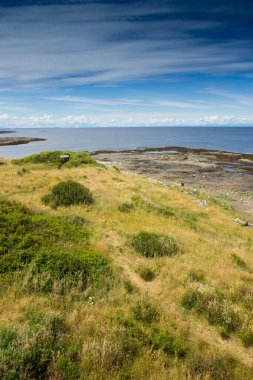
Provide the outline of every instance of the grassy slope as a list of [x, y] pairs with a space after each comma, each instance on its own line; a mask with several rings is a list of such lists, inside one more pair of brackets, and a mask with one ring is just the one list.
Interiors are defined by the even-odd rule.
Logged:
[[[251, 325], [251, 304], [253, 300], [253, 253], [252, 230], [235, 224], [232, 213], [202, 194], [187, 194], [187, 190], [164, 186], [137, 176], [121, 173], [114, 169], [91, 166], [75, 168], [51, 169], [40, 167], [22, 175], [17, 174], [19, 167], [8, 162], [0, 167], [0, 194], [9, 200], [19, 202], [36, 212], [43, 212], [55, 216], [72, 217], [81, 216], [89, 221], [88, 228], [91, 234], [91, 245], [93, 249], [111, 260], [115, 273], [108, 291], [89, 289], [82, 295], [76, 296], [74, 292], [66, 295], [37, 293], [21, 291], [18, 278], [8, 285], [8, 291], [1, 294], [0, 309], [0, 325], [15, 327], [22, 332], [29, 321], [28, 314], [41, 312], [47, 315], [54, 313], [63, 317], [65, 326], [61, 334], [68, 347], [73, 347], [73, 358], [69, 348], [65, 348], [66, 363], [55, 365], [53, 360], [45, 376], [55, 379], [172, 379], [219, 378], [230, 379], [253, 378], [253, 373], [249, 372], [252, 362], [253, 349], [244, 345], [241, 339], [244, 329], [250, 337]], [[200, 290], [205, 293], [222, 294], [221, 298], [227, 308], [239, 315], [243, 327], [236, 329], [227, 337], [223, 330], [224, 323], [219, 321], [211, 324], [205, 312], [200, 310], [205, 304], [188, 309], [182, 307], [183, 295]], [[169, 258], [148, 259], [137, 255], [127, 244], [128, 236], [144, 231], [173, 235], [182, 247], [182, 254]], [[75, 180], [90, 188], [95, 198], [95, 205], [90, 207], [80, 206], [52, 210], [41, 203], [41, 197], [61, 180]], [[142, 267], [149, 267], [156, 275], [151, 282], [144, 281], [138, 273]], [[128, 213], [119, 212], [118, 207], [124, 202], [132, 202], [133, 197], [137, 205]], [[170, 334], [173, 349], [167, 350], [159, 333]], [[161, 206], [172, 207], [176, 216], [168, 217], [159, 212]], [[204, 197], [209, 203], [208, 207], [202, 209], [197, 202]], [[151, 312], [152, 323], [144, 316]], [[143, 312], [135, 307], [140, 304], [145, 308]], [[152, 310], [146, 310], [144, 305], [151, 305]], [[237, 362], [231, 361], [227, 356], [232, 356]], [[181, 348], [186, 355], [178, 354]], [[218, 308], [217, 313], [225, 313]], [[245, 301], [245, 291], [248, 302]]]

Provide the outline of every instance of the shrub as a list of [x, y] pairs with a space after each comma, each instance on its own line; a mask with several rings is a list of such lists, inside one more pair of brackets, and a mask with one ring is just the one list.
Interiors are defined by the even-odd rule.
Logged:
[[52, 315], [46, 315], [42, 313], [31, 313], [28, 328], [23, 331], [21, 336], [14, 331], [9, 329], [4, 326], [0, 326], [0, 339], [1, 343], [0, 348], [0, 378], [4, 380], [15, 379], [41, 379], [47, 378], [46, 374], [49, 367], [52, 362], [53, 354], [57, 352], [55, 343], [60, 331], [62, 324], [58, 316]]
[[8, 328], [4, 326], [0, 326], [0, 350], [7, 349], [13, 342], [17, 340], [18, 336], [17, 332], [15, 330]]
[[73, 181], [68, 181], [64, 182], [60, 182], [52, 188], [51, 193], [46, 195], [42, 198], [42, 202], [47, 205], [49, 205], [53, 208], [56, 208], [60, 206], [68, 206], [82, 204], [91, 205], [94, 201], [93, 197], [89, 189], [85, 187], [81, 184]]
[[188, 357], [187, 364], [192, 379], [198, 379], [223, 380], [231, 380], [239, 377], [235, 377], [235, 369], [236, 363], [234, 359], [229, 356], [223, 355], [217, 355], [209, 351], [205, 350], [205, 352], [194, 352]]
[[32, 259], [42, 248], [45, 249], [48, 247], [65, 245], [67, 242], [72, 243], [77, 243], [81, 242], [87, 246], [87, 242], [88, 236], [87, 231], [83, 228], [76, 226], [66, 219], [58, 217], [52, 217], [40, 214], [31, 213], [28, 209], [19, 204], [9, 202], [4, 200], [0, 200], [0, 211], [1, 215], [0, 230], [0, 273], [4, 273], [21, 269], [30, 263]]
[[172, 237], [163, 235], [159, 235], [154, 233], [140, 232], [140, 233], [132, 237], [130, 241], [130, 245], [142, 256], [154, 258], [153, 257], [173, 256], [179, 253], [180, 250], [177, 241]]
[[[18, 159], [14, 159], [12, 162], [17, 165], [32, 164], [47, 164], [54, 167], [59, 167], [63, 166], [70, 167], [77, 167], [83, 165], [92, 164], [96, 164], [96, 161], [86, 152], [59, 151], [49, 151], [47, 152], [43, 152]], [[66, 162], [62, 161], [60, 157], [62, 155], [69, 155], [69, 161]]]
[[23, 175], [31, 173], [30, 172], [30, 171], [24, 168], [20, 169], [17, 173], [17, 175], [23, 176]]
[[68, 340], [64, 345], [64, 349], [58, 356], [55, 364], [57, 369], [61, 374], [60, 379], [76, 380], [80, 380], [80, 367], [81, 359], [82, 345], [80, 339], [71, 338], [71, 340]]
[[187, 352], [187, 350], [186, 345], [182, 342], [180, 338], [174, 336], [168, 332], [163, 332], [159, 330], [155, 330], [152, 332], [151, 339], [153, 348], [157, 349], [161, 349], [168, 355], [175, 355], [180, 358], [184, 358]]
[[248, 347], [252, 347], [253, 345], [253, 331], [250, 329], [246, 329], [245, 331], [244, 329], [240, 335], [241, 340], [244, 346], [248, 348]]
[[25, 289], [47, 292], [53, 291], [56, 287], [60, 293], [64, 293], [68, 289], [75, 287], [79, 289], [83, 289], [89, 281], [97, 282], [100, 278], [100, 274], [108, 272], [109, 268], [108, 261], [101, 256], [88, 250], [88, 234], [84, 227], [80, 227], [75, 225], [66, 219], [58, 217], [52, 217], [33, 213], [21, 205], [2, 200], [0, 200], [0, 211], [1, 215], [0, 230], [0, 274], [5, 274], [19, 270], [24, 270], [24, 278], [23, 285]]
[[131, 212], [134, 208], [134, 205], [131, 203], [121, 203], [123, 204], [119, 205], [118, 209], [120, 212], [127, 213]]
[[73, 287], [82, 292], [86, 287], [89, 281], [96, 281], [101, 273], [109, 270], [108, 262], [102, 257], [96, 254], [82, 250], [78, 252], [66, 251], [48, 250], [37, 254], [32, 261], [30, 266], [31, 270], [26, 277], [26, 287], [30, 290], [41, 291], [46, 293], [54, 291], [61, 294], [64, 294]]
[[144, 301], [139, 301], [132, 309], [133, 314], [134, 318], [138, 321], [144, 322], [149, 324], [153, 322], [157, 322], [159, 318], [159, 313], [156, 307], [151, 304], [147, 301], [143, 300]]
[[191, 288], [186, 292], [181, 301], [183, 307], [189, 310], [194, 309], [197, 313], [206, 317], [210, 324], [214, 325], [218, 325], [224, 328], [225, 334], [229, 334], [238, 330], [242, 327], [242, 322], [239, 314], [235, 312], [225, 299], [224, 296], [218, 293], [214, 294], [209, 291], [204, 291], [197, 289]]
[[144, 267], [143, 268], [139, 268], [138, 273], [142, 279], [148, 282], [152, 281], [155, 277], [156, 276], [154, 270], [152, 268]]

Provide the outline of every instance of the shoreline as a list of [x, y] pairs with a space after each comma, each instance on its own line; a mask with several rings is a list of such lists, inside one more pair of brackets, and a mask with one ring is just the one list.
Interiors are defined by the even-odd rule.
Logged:
[[136, 150], [112, 151], [98, 151], [90, 154], [101, 163], [110, 166], [115, 166], [124, 171], [146, 176], [151, 179], [158, 180], [167, 185], [174, 183], [185, 186], [208, 192], [221, 199], [226, 204], [235, 210], [246, 215], [249, 220], [253, 222], [253, 154], [237, 153], [215, 150], [209, 150], [170, 146], [171, 147], [149, 148], [141, 148]]
[[[240, 213], [244, 214], [249, 221], [253, 223], [253, 154], [245, 153], [238, 153], [219, 150], [210, 150], [199, 148], [190, 148], [178, 146], [168, 146], [166, 147], [141, 147], [136, 149], [122, 150], [101, 150], [87, 152], [92, 156], [100, 163], [105, 165], [114, 166], [126, 172], [142, 175], [149, 179], [156, 180], [168, 185], [175, 184], [207, 192], [219, 198], [227, 205]], [[44, 141], [47, 139], [20, 137], [15, 138], [10, 137], [6, 138], [0, 138], [0, 145], [14, 145], [25, 144], [35, 141]], [[1, 140], [5, 140], [3, 144], [1, 144]]]

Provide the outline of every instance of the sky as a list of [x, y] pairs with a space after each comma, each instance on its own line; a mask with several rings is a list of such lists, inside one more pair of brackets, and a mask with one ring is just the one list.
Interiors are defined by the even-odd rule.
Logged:
[[190, 126], [253, 126], [253, 11], [252, 0], [147, 0], [143, 1], [133, 0], [104, 1], [100, 0], [0, 0], [0, 128], [37, 127], [63, 127]]

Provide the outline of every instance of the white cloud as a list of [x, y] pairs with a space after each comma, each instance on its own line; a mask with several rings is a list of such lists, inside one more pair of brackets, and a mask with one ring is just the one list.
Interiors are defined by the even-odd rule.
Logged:
[[57, 117], [51, 114], [45, 114], [19, 117], [9, 114], [4, 113], [0, 115], [1, 128], [15, 128], [56, 127], [99, 127], [110, 127], [153, 126], [199, 126], [218, 125], [222, 126], [245, 125], [252, 125], [253, 121], [253, 116], [243, 117], [238, 117], [231, 115], [209, 115], [201, 117], [183, 117], [171, 116], [165, 113], [148, 113], [142, 114], [138, 113], [107, 115], [98, 115], [90, 116], [81, 114], [79, 115], [69, 115]]

